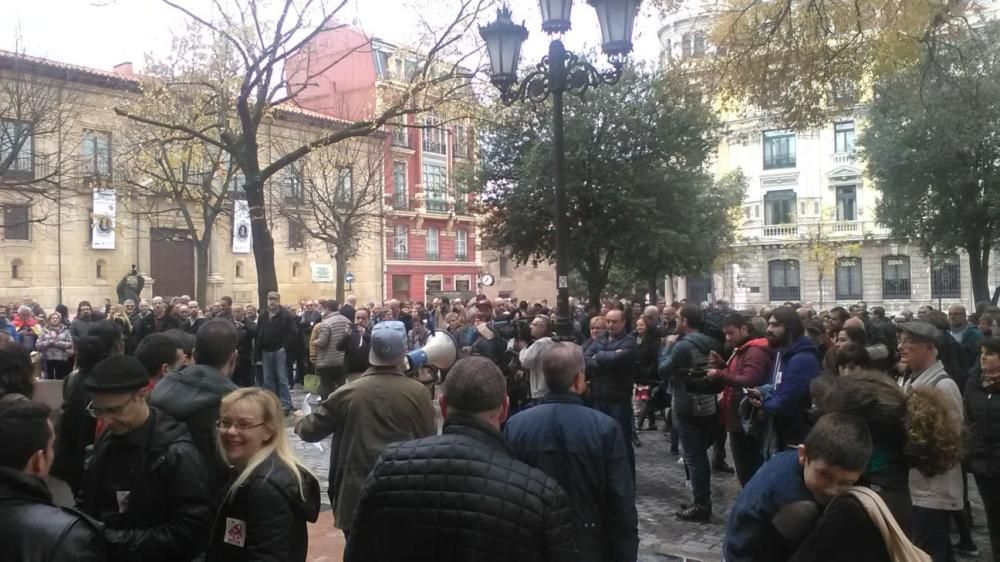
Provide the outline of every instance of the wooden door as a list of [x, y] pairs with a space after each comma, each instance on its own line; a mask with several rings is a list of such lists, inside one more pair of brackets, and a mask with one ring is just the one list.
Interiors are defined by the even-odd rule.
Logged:
[[194, 244], [183, 230], [155, 228], [150, 231], [150, 273], [155, 281], [154, 296], [170, 297], [184, 295], [195, 296], [195, 259]]

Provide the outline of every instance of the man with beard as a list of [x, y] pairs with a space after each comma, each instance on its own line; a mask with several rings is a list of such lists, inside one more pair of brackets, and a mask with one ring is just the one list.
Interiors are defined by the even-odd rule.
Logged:
[[[78, 345], [81, 340], [86, 337], [92, 323], [100, 319], [93, 314], [93, 309], [89, 301], [79, 301], [77, 315], [70, 325], [70, 331], [73, 339], [74, 345]], [[16, 332], [15, 335], [15, 342], [16, 340]]]
[[767, 338], [751, 338], [750, 333], [751, 327], [740, 313], [730, 313], [722, 320], [722, 329], [725, 335], [725, 346], [732, 353], [727, 361], [715, 353], [710, 354], [709, 359], [711, 367], [707, 374], [708, 379], [724, 381], [725, 386], [719, 405], [725, 427], [729, 435], [735, 470], [741, 485], [745, 486], [761, 464], [760, 443], [758, 439], [744, 431], [738, 412], [743, 389], [759, 386], [767, 380], [772, 359]]
[[765, 460], [776, 453], [801, 444], [808, 430], [805, 413], [811, 406], [809, 387], [812, 380], [821, 374], [816, 348], [812, 340], [805, 335], [803, 326], [797, 312], [789, 307], [778, 307], [771, 312], [768, 319], [767, 336], [768, 344], [776, 353], [769, 383], [757, 388], [749, 389], [748, 394], [752, 404], [767, 415], [762, 442], [762, 450]]

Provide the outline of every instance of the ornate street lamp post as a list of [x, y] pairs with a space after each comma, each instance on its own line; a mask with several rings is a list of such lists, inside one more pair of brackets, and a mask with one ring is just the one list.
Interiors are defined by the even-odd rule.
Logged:
[[[632, 51], [632, 34], [640, 0], [587, 0], [597, 12], [602, 33], [602, 48], [612, 67], [601, 71], [565, 49], [559, 38], [550, 42], [548, 55], [518, 83], [517, 76], [521, 47], [529, 35], [525, 26], [513, 23], [510, 9], [505, 7], [498, 9], [496, 21], [480, 28], [480, 34], [486, 44], [491, 66], [491, 82], [499, 89], [502, 102], [508, 106], [517, 101], [541, 102], [551, 94], [553, 101], [553, 176], [555, 188], [555, 200], [557, 299], [556, 333], [560, 339], [569, 339], [573, 330], [569, 307], [566, 198], [563, 173], [564, 155], [563, 96], [566, 92], [581, 94], [591, 88], [606, 84], [614, 84], [620, 79], [626, 56]], [[550, 34], [562, 34], [570, 29], [570, 17], [573, 0], [539, 0], [542, 17], [542, 30]]]

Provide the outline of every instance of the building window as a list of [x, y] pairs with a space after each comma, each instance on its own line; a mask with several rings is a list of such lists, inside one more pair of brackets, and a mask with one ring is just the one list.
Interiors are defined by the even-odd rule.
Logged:
[[468, 257], [468, 232], [463, 229], [456, 230], [456, 242], [455, 259], [458, 261], [466, 261]]
[[794, 190], [768, 191], [764, 197], [764, 220], [766, 225], [793, 224], [795, 221], [796, 199], [796, 195]]
[[293, 262], [291, 269], [293, 279], [298, 279], [300, 275], [301, 271], [301, 264], [298, 262]]
[[682, 58], [686, 59], [692, 57], [699, 57], [704, 56], [706, 43], [705, 33], [701, 31], [692, 31], [682, 35]]
[[106, 272], [106, 264], [105, 260], [97, 260], [95, 267], [95, 276], [97, 280], [104, 280]]
[[471, 292], [471, 278], [467, 276], [455, 276], [454, 281], [454, 290], [457, 292], [462, 292], [466, 293]]
[[910, 260], [908, 256], [902, 255], [887, 256], [882, 259], [882, 269], [883, 299], [909, 299], [911, 295], [910, 268]]
[[834, 124], [835, 145], [835, 153], [839, 154], [850, 153], [854, 153], [855, 137], [855, 126], [853, 121], [847, 121], [845, 122], [839, 122]]
[[14, 175], [31, 177], [33, 173], [33, 137], [30, 124], [24, 121], [0, 119], [0, 162], [6, 162], [12, 153], [16, 153], [14, 157], [6, 168], [0, 171], [5, 175]]
[[394, 229], [393, 244], [393, 253], [394, 259], [408, 259], [408, 228], [404, 225], [395, 225]]
[[340, 205], [349, 205], [353, 200], [353, 173], [351, 168], [347, 167], [337, 168], [337, 200]]
[[931, 259], [931, 298], [961, 298], [961, 290], [960, 259], [956, 253], [950, 255], [936, 256]]
[[4, 229], [4, 240], [30, 240], [30, 234], [29, 205], [7, 205], [3, 207]]
[[388, 63], [389, 55], [387, 52], [379, 50], [373, 50], [373, 60], [375, 65], [377, 77], [383, 79], [387, 78], [388, 72]]
[[795, 301], [800, 299], [799, 264], [797, 260], [774, 260], [769, 262], [769, 288], [771, 301]]
[[391, 279], [392, 293], [392, 298], [401, 301], [406, 301], [410, 299], [410, 275], [392, 275]]
[[409, 132], [406, 126], [405, 117], [400, 117], [398, 121], [392, 126], [392, 143], [394, 146], [408, 148], [410, 147], [409, 136]]
[[22, 260], [18, 258], [11, 261], [10, 269], [11, 279], [14, 280], [23, 280], [24, 273], [23, 268], [23, 264]]
[[99, 179], [108, 180], [111, 176], [111, 136], [109, 132], [84, 129], [81, 150], [81, 171], [84, 177], [92, 179]]
[[862, 274], [862, 264], [860, 258], [853, 257], [839, 258], [836, 263], [835, 278], [835, 295], [838, 300], [847, 299], [863, 299]]
[[423, 177], [425, 200], [425, 206], [428, 211], [443, 212], [447, 212], [448, 208], [446, 197], [447, 195], [447, 170], [445, 166], [426, 163], [423, 166]]
[[301, 163], [293, 163], [286, 167], [282, 170], [281, 187], [281, 193], [283, 198], [287, 200], [301, 201], [303, 197], [303, 190], [304, 178], [303, 167]]
[[455, 158], [465, 159], [469, 158], [468, 132], [464, 126], [458, 125], [453, 128], [454, 144], [454, 154]]
[[426, 247], [425, 251], [426, 259], [434, 262], [440, 258], [439, 249], [439, 229], [436, 227], [428, 227], [426, 234]]
[[429, 275], [425, 277], [425, 290], [427, 293], [436, 292], [442, 292], [442, 287], [443, 281], [442, 276], [438, 275]]
[[408, 209], [407, 169], [406, 164], [402, 162], [393, 162], [393, 207], [397, 209]]
[[763, 134], [763, 168], [766, 170], [771, 169], [792, 168], [796, 167], [795, 134], [789, 131], [765, 131]]
[[288, 241], [288, 249], [300, 249], [304, 247], [304, 238], [305, 240], [304, 226], [300, 219], [289, 217], [287, 221]]
[[853, 221], [857, 220], [856, 196], [856, 186], [838, 186], [836, 189], [836, 205], [837, 221]]
[[441, 120], [434, 116], [427, 116], [424, 121], [423, 138], [423, 151], [429, 153], [445, 155], [447, 150], [447, 131], [440, 127]]
[[237, 261], [235, 264], [235, 279], [243, 279], [244, 275], [244, 263], [241, 261]]
[[830, 95], [832, 104], [841, 106], [852, 105], [857, 101], [857, 89], [851, 81], [839, 80], [834, 82]]

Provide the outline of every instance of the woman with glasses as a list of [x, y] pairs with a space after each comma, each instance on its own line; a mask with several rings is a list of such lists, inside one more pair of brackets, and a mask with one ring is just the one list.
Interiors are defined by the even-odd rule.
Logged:
[[308, 551], [308, 535], [305, 523], [317, 521], [320, 504], [318, 480], [297, 461], [286, 434], [281, 404], [272, 392], [258, 388], [242, 388], [229, 394], [222, 400], [218, 425], [219, 449], [233, 468], [233, 477], [213, 527], [209, 557], [212, 562], [275, 560], [304, 562]]

